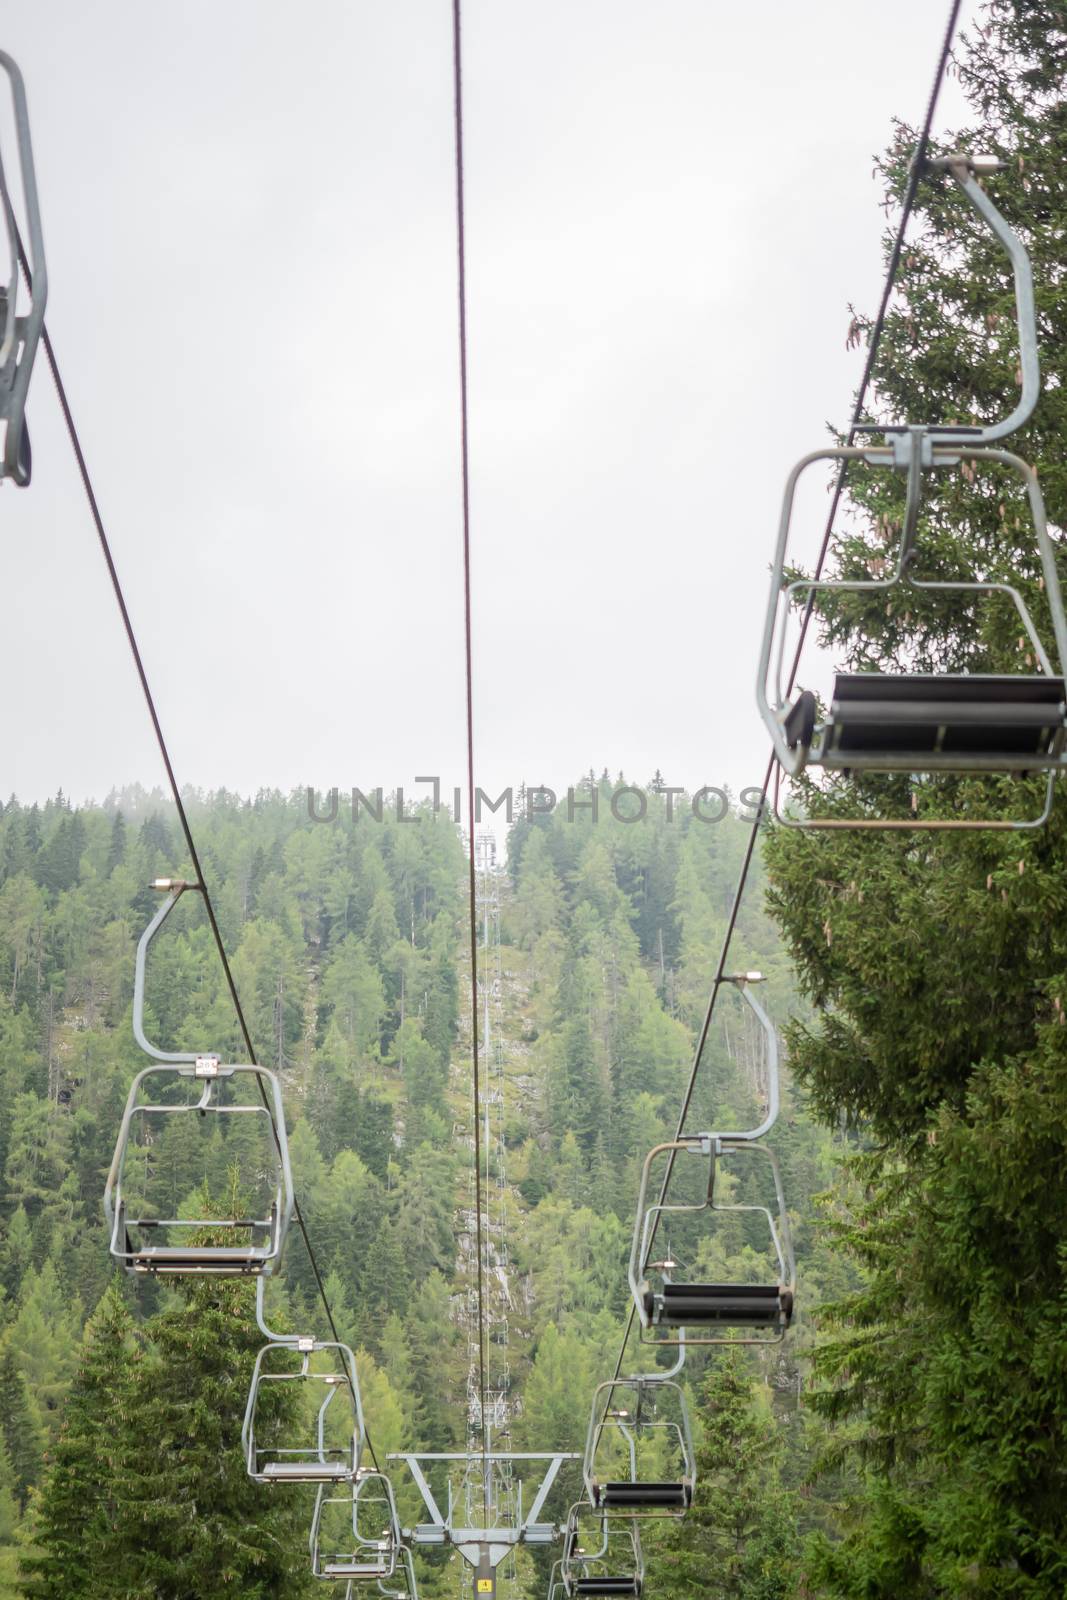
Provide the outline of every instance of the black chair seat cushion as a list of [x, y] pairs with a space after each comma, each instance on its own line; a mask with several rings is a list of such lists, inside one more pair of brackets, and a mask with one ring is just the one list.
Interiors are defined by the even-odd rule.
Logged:
[[759, 1326], [776, 1325], [789, 1320], [792, 1310], [792, 1294], [779, 1285], [719, 1284], [695, 1284], [667, 1283], [660, 1292], [661, 1304], [659, 1320], [662, 1324], [677, 1326], [705, 1324], [721, 1324], [737, 1326]]
[[840, 752], [936, 752], [993, 756], [1052, 754], [1067, 727], [1067, 687], [1060, 677], [981, 674], [941, 675], [854, 673], [836, 677], [830, 719], [829, 747]]
[[686, 1508], [690, 1503], [691, 1498], [689, 1485], [683, 1482], [635, 1482], [624, 1480], [620, 1481], [608, 1481], [599, 1486], [597, 1503], [604, 1507], [620, 1506]]
[[635, 1596], [640, 1595], [640, 1585], [637, 1579], [632, 1576], [589, 1577], [577, 1579], [574, 1584], [574, 1593], [578, 1595], [593, 1596], [616, 1596], [620, 1595]]

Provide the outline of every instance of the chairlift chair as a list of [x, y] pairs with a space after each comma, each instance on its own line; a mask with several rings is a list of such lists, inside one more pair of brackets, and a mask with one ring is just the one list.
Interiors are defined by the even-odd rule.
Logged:
[[588, 1547], [582, 1543], [581, 1518], [590, 1516], [590, 1507], [579, 1501], [570, 1508], [564, 1532], [563, 1553], [560, 1563], [560, 1577], [568, 1599], [625, 1596], [638, 1600], [642, 1593], [644, 1577], [644, 1563], [638, 1526], [634, 1518], [610, 1519], [599, 1513], [599, 1540]]
[[[257, 1322], [270, 1341], [257, 1353], [242, 1428], [242, 1442], [249, 1476], [260, 1483], [342, 1483], [354, 1481], [359, 1470], [365, 1430], [355, 1357], [349, 1346], [333, 1341], [320, 1341], [308, 1336], [275, 1334], [263, 1319], [263, 1291], [266, 1280], [261, 1276], [257, 1283]], [[263, 1444], [256, 1433], [264, 1394], [272, 1385], [296, 1382], [301, 1388], [310, 1387], [325, 1391], [317, 1410], [315, 1441], [298, 1445]], [[343, 1427], [327, 1439], [327, 1423], [347, 1393], [348, 1412]], [[330, 1370], [315, 1370], [312, 1365], [315, 1357], [329, 1352]], [[283, 1358], [289, 1366], [278, 1366]]]
[[9, 266], [6, 285], [0, 286], [0, 419], [6, 427], [0, 466], [0, 478], [9, 477], [19, 486], [27, 486], [31, 479], [32, 455], [25, 417], [26, 399], [37, 347], [43, 329], [47, 292], [47, 275], [24, 81], [17, 65], [8, 53], [0, 50], [0, 65], [10, 83], [20, 174], [29, 235], [29, 309], [24, 314], [18, 310], [20, 271], [18, 231], [5, 169], [0, 153], [0, 206], [7, 238]]
[[[184, 891], [197, 886], [166, 878], [153, 885], [168, 896], [139, 940], [135, 970], [133, 1029], [137, 1042], [155, 1061], [136, 1076], [130, 1089], [104, 1193], [104, 1208], [109, 1231], [111, 1253], [131, 1274], [253, 1276], [273, 1271], [280, 1257], [295, 1204], [280, 1084], [276, 1073], [257, 1064], [223, 1064], [215, 1054], [162, 1051], [148, 1040], [144, 1031], [144, 995], [147, 952], [152, 940]], [[127, 1174], [137, 1146], [136, 1133], [151, 1126], [151, 1118], [193, 1117], [199, 1120], [207, 1117], [263, 1119], [270, 1130], [271, 1198], [265, 1215], [234, 1218], [167, 1218], [138, 1214], [142, 1207], [129, 1204]], [[141, 1096], [146, 1086], [172, 1088], [186, 1084], [199, 1088], [197, 1099], [155, 1101]], [[260, 1093], [255, 1101], [247, 1094], [232, 1101], [221, 1099], [220, 1088], [255, 1083]], [[208, 1230], [242, 1236], [240, 1242], [224, 1244], [198, 1242], [196, 1236]]]
[[[672, 1375], [681, 1369], [685, 1354], [684, 1339], [673, 1369], [610, 1380], [599, 1384], [594, 1394], [583, 1462], [583, 1480], [591, 1505], [609, 1515], [622, 1512], [640, 1518], [680, 1517], [691, 1507], [695, 1483], [695, 1453], [685, 1393]], [[677, 1470], [668, 1480], [653, 1481], [641, 1475], [638, 1448], [639, 1439], [667, 1439]], [[604, 1459], [619, 1442], [630, 1471], [626, 1477], [604, 1477]], [[664, 1401], [668, 1402], [674, 1417], [659, 1415]]]
[[[726, 975], [721, 981], [734, 984], [760, 1023], [767, 1050], [768, 1110], [758, 1126], [743, 1131], [698, 1133], [656, 1145], [643, 1162], [629, 1268], [629, 1284], [645, 1343], [672, 1345], [764, 1344], [781, 1342], [791, 1322], [795, 1298], [795, 1265], [779, 1163], [773, 1150], [761, 1141], [777, 1120], [780, 1098], [777, 1038], [771, 1021], [749, 987], [763, 978], [761, 973]], [[680, 1282], [673, 1277], [678, 1264], [669, 1259], [651, 1260], [653, 1241], [663, 1216], [693, 1215], [704, 1212], [756, 1213], [765, 1217], [778, 1269], [777, 1281], [769, 1284]], [[759, 1156], [769, 1163], [775, 1192], [775, 1212], [767, 1206], [736, 1202], [722, 1203], [714, 1197], [719, 1160], [738, 1154]], [[708, 1163], [708, 1183], [700, 1203], [666, 1203], [666, 1184], [678, 1154], [694, 1155]], [[650, 1202], [649, 1192], [652, 1170], [662, 1156], [669, 1159], [659, 1202]], [[650, 1274], [659, 1275], [658, 1286], [650, 1280]], [[715, 1330], [698, 1335], [693, 1329]]]
[[[849, 445], [812, 452], [800, 461], [788, 478], [779, 527], [757, 684], [757, 700], [781, 771], [794, 777], [810, 767], [845, 774], [1047, 774], [1044, 808], [1036, 818], [1000, 818], [778, 817], [790, 825], [811, 828], [1023, 829], [1042, 826], [1049, 815], [1056, 776], [1067, 766], [1067, 624], [1042, 494], [1034, 471], [1024, 460], [995, 444], [1027, 421], [1041, 391], [1031, 267], [1024, 247], [976, 180], [976, 174], [997, 170], [996, 160], [954, 155], [929, 164], [949, 173], [1004, 247], [1013, 265], [1022, 384], [1018, 404], [1005, 419], [984, 426], [866, 425], [853, 431], [884, 433], [886, 444], [875, 447]], [[1029, 673], [848, 672], [837, 674], [828, 711], [821, 711], [814, 693], [783, 681], [787, 618], [797, 605], [811, 605], [820, 593], [891, 594], [897, 590], [947, 595], [1000, 595], [1013, 604], [1037, 670]], [[1022, 484], [1028, 497], [1055, 646], [1048, 653], [1017, 585], [989, 580], [935, 581], [915, 576], [916, 539], [924, 473], [965, 463], [1006, 467]], [[819, 461], [855, 462], [906, 474], [906, 501], [902, 532], [891, 575], [857, 580], [786, 579], [786, 557], [797, 485], [805, 470]]]
[[[104, 1206], [110, 1237], [110, 1253], [133, 1274], [251, 1276], [272, 1271], [281, 1254], [294, 1203], [280, 1086], [275, 1072], [252, 1064], [223, 1065], [215, 1055], [204, 1055], [189, 1065], [152, 1065], [141, 1070], [131, 1087], [105, 1189]], [[128, 1205], [126, 1173], [132, 1156], [137, 1152], [136, 1133], [147, 1116], [246, 1116], [272, 1123], [277, 1150], [271, 1203], [266, 1215], [234, 1218], [167, 1218], [135, 1214]], [[144, 1085], [190, 1081], [201, 1088], [200, 1098], [177, 1103], [157, 1102], [141, 1098]], [[218, 1099], [219, 1085], [254, 1080], [266, 1091], [267, 1105], [245, 1098], [232, 1104]], [[207, 1231], [242, 1235], [240, 1243], [220, 1245], [196, 1240]], [[151, 1243], [157, 1237], [170, 1242]]]
[[[402, 1539], [391, 1482], [384, 1473], [361, 1467], [347, 1495], [331, 1495], [327, 1484], [319, 1484], [309, 1540], [313, 1577], [330, 1580], [348, 1579], [353, 1584], [386, 1581], [395, 1575]], [[336, 1526], [340, 1512], [331, 1512], [330, 1507], [344, 1508], [344, 1538], [333, 1539], [333, 1526], [323, 1526], [328, 1522]], [[374, 1525], [368, 1533], [368, 1522]]]

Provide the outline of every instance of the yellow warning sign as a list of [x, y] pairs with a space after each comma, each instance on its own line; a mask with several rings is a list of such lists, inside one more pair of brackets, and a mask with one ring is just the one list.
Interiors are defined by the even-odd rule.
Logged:
[[494, 1585], [492, 1578], [477, 1578], [477, 1593], [487, 1593], [492, 1594]]

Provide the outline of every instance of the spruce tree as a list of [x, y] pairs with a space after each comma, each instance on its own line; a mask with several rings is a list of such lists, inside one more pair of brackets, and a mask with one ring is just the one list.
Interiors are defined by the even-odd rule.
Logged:
[[40, 811], [36, 801], [25, 814], [24, 843], [28, 859], [31, 863], [41, 847], [41, 834]]
[[8, 1295], [14, 1297], [17, 1293], [23, 1278], [31, 1266], [33, 1257], [33, 1242], [31, 1225], [24, 1205], [20, 1203], [6, 1222], [6, 1235], [0, 1248], [0, 1281]]
[[38, 1273], [30, 1270], [23, 1281], [18, 1312], [6, 1334], [8, 1345], [25, 1378], [39, 1413], [50, 1430], [54, 1430], [75, 1368], [77, 1347], [81, 1332], [83, 1311], [79, 1303], [65, 1294], [53, 1261], [49, 1258]]
[[371, 1172], [381, 1181], [385, 1181], [389, 1158], [393, 1147], [394, 1113], [391, 1102], [367, 1090], [360, 1096], [358, 1117], [348, 1142]]
[[[222, 1592], [247, 1600], [293, 1600], [309, 1591], [307, 1533], [310, 1510], [308, 1495], [295, 1487], [276, 1492], [254, 1483], [247, 1474], [239, 1437], [255, 1355], [262, 1341], [254, 1320], [254, 1286], [248, 1281], [223, 1278], [179, 1284], [180, 1303], [157, 1314], [146, 1326], [148, 1346], [130, 1408], [128, 1444], [117, 1477], [116, 1567], [124, 1593], [152, 1596], [152, 1600], [214, 1600]], [[281, 1384], [265, 1395], [266, 1422], [273, 1430], [288, 1410], [296, 1428], [299, 1397]]]
[[139, 834], [139, 842], [149, 852], [153, 860], [167, 860], [174, 854], [170, 831], [164, 819], [155, 811], [142, 824]]
[[19, 1518], [19, 1504], [16, 1493], [15, 1473], [6, 1444], [0, 1436], [0, 1545], [10, 1542]]
[[461, 1378], [461, 1369], [457, 1365], [457, 1330], [448, 1313], [449, 1301], [448, 1283], [435, 1268], [413, 1291], [410, 1300], [398, 1308], [405, 1321], [412, 1360], [416, 1392], [422, 1407], [423, 1429], [423, 1447], [432, 1450], [454, 1450], [459, 1430], [457, 1412], [450, 1398]]
[[423, 1436], [425, 1408], [419, 1395], [415, 1378], [415, 1369], [411, 1343], [402, 1320], [396, 1313], [391, 1313], [385, 1322], [382, 1339], [382, 1365], [403, 1408], [406, 1427], [406, 1438], [411, 1442], [404, 1448], [416, 1448]]
[[18, 1539], [20, 1533], [19, 1506], [14, 1490], [14, 1474], [5, 1445], [0, 1437], [0, 1600], [24, 1600], [19, 1579], [19, 1554], [14, 1540]]
[[759, 1411], [748, 1372], [737, 1350], [717, 1352], [710, 1362], [699, 1400], [703, 1437], [696, 1458], [696, 1490], [692, 1507], [685, 1518], [670, 1524], [664, 1539], [651, 1549], [648, 1589], [668, 1600], [785, 1600], [793, 1591], [797, 1543], [795, 1501], [781, 1487], [778, 1477], [779, 1444], [773, 1419]]
[[0, 1435], [6, 1447], [12, 1470], [14, 1491], [21, 1508], [25, 1506], [30, 1486], [37, 1481], [43, 1446], [43, 1434], [23, 1375], [9, 1346], [0, 1351]]
[[116, 868], [125, 860], [126, 852], [126, 825], [122, 811], [118, 810], [115, 814], [112, 825], [108, 854], [105, 867], [105, 875], [110, 877]]
[[[820, 1538], [808, 1561], [814, 1593], [877, 1600], [955, 1600], [959, 1596], [1059, 1600], [1067, 1577], [1067, 1524], [1061, 1467], [1067, 1451], [1067, 1376], [1062, 1359], [1064, 1238], [1067, 1234], [1067, 947], [1060, 910], [1067, 901], [1067, 803], [1058, 796], [1050, 825], [1036, 834], [771, 834], [772, 901], [817, 1020], [792, 1028], [791, 1063], [826, 1120], [861, 1124], [874, 1148], [856, 1159], [835, 1211], [837, 1235], [868, 1273], [866, 1286], [836, 1308], [815, 1356], [822, 1389], [815, 1399], [865, 1470], [836, 1538]], [[953, 143], [1000, 155], [1005, 169], [986, 183], [1033, 256], [1045, 387], [1033, 421], [1007, 445], [1037, 465], [1053, 529], [1067, 525], [1067, 294], [1062, 269], [1067, 153], [1067, 20], [1059, 0], [994, 0], [960, 57], [959, 74], [980, 125]], [[907, 251], [878, 369], [877, 412], [895, 419], [979, 421], [1007, 413], [1017, 397], [1011, 292], [1001, 253], [951, 184], [931, 176], [920, 186], [917, 235]], [[995, 598], [935, 606], [929, 595], [919, 605], [819, 604], [822, 631], [838, 660], [857, 670], [1026, 671], [1015, 628]], [[1000, 578], [1017, 583], [1042, 627], [1048, 624], [1027, 505], [1002, 473], [985, 468], [929, 474], [917, 548], [921, 577]], [[858, 577], [883, 558], [899, 523], [901, 487], [856, 474], [850, 493], [863, 513], [836, 544], [837, 574]], [[993, 816], [1032, 814], [1039, 780], [967, 779], [969, 801]], [[924, 782], [919, 805], [949, 814], [962, 797], [958, 779]], [[914, 134], [903, 128], [884, 168], [898, 199]], [[854, 781], [842, 800], [852, 811], [871, 800], [871, 787]]]
[[129, 1440], [129, 1419], [135, 1401], [140, 1357], [134, 1342], [132, 1319], [117, 1283], [110, 1285], [86, 1328], [79, 1366], [33, 1512], [33, 1552], [23, 1558], [25, 1592], [36, 1600], [100, 1600], [123, 1591], [117, 1586], [119, 1535], [116, 1519], [116, 1484]]

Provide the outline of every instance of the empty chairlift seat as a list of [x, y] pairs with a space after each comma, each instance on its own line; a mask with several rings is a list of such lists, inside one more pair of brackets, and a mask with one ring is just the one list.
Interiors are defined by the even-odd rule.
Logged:
[[686, 1482], [637, 1482], [626, 1480], [610, 1480], [596, 1486], [594, 1504], [600, 1509], [664, 1510], [683, 1511], [688, 1509], [692, 1502], [692, 1488]]
[[[358, 1474], [365, 1432], [355, 1358], [350, 1348], [338, 1343], [295, 1338], [274, 1340], [259, 1351], [253, 1372], [242, 1430], [247, 1472], [255, 1481], [330, 1484], [351, 1483]], [[295, 1443], [291, 1432], [281, 1437], [269, 1423], [264, 1437], [265, 1398], [284, 1384], [295, 1384], [302, 1395], [312, 1394], [318, 1402], [313, 1438], [306, 1422], [301, 1437]]]
[[350, 1554], [322, 1555], [316, 1575], [327, 1579], [355, 1579], [378, 1580], [390, 1577], [395, 1569], [395, 1559], [392, 1554], [392, 1547], [389, 1541], [379, 1541], [372, 1555], [365, 1551]]
[[791, 1321], [794, 1297], [791, 1289], [783, 1285], [715, 1284], [690, 1284], [667, 1281], [656, 1291], [646, 1289], [644, 1295], [645, 1312], [650, 1325], [673, 1327], [704, 1326], [725, 1326], [786, 1329]]
[[836, 677], [830, 714], [823, 727], [820, 760], [826, 768], [860, 770], [938, 770], [1019, 771], [1044, 768], [1061, 757], [1067, 733], [1067, 688], [1062, 677], [1041, 675], [943, 675], [852, 673]]
[[[794, 1269], [788, 1222], [774, 1153], [754, 1143], [737, 1149], [721, 1148], [721, 1154], [737, 1153], [741, 1148], [765, 1155], [771, 1163], [779, 1202], [776, 1217], [768, 1207], [740, 1204], [720, 1205], [711, 1200], [711, 1211], [760, 1212], [768, 1224], [779, 1271], [788, 1277], [771, 1284], [679, 1282], [664, 1274], [675, 1271], [675, 1263], [646, 1263], [639, 1280], [635, 1272], [638, 1255], [632, 1257], [631, 1281], [642, 1327], [655, 1334], [655, 1342], [701, 1344], [778, 1342], [792, 1323], [795, 1295]], [[662, 1280], [658, 1286], [649, 1283], [647, 1273], [659, 1270]], [[680, 1340], [664, 1336], [664, 1329], [678, 1331]]]
[[[110, 1233], [110, 1253], [133, 1274], [174, 1275], [254, 1276], [272, 1271], [280, 1256], [294, 1204], [280, 1085], [275, 1073], [257, 1065], [221, 1065], [217, 1056], [205, 1055], [185, 1064], [148, 1066], [137, 1075], [131, 1087], [105, 1191], [104, 1206]], [[238, 1217], [165, 1217], [151, 1213], [155, 1192], [153, 1155], [167, 1128], [180, 1118], [200, 1126], [207, 1119], [230, 1126], [239, 1120], [260, 1125], [267, 1164], [273, 1169], [263, 1184], [261, 1213]], [[256, 1085], [264, 1095], [235, 1092], [236, 1084]], [[180, 1092], [186, 1087], [200, 1087], [199, 1099]], [[145, 1090], [161, 1090], [159, 1098]], [[222, 1099], [223, 1086], [232, 1092]]]
[[[613, 1519], [583, 1503], [571, 1507], [566, 1524], [560, 1570], [566, 1596], [625, 1596], [640, 1597], [643, 1588], [644, 1564], [638, 1525], [632, 1517]], [[583, 1546], [579, 1523], [584, 1519], [587, 1525], [594, 1515], [597, 1520], [589, 1541]]]
[[695, 1480], [695, 1453], [685, 1393], [672, 1376], [681, 1369], [685, 1351], [671, 1370], [615, 1379], [599, 1384], [594, 1394], [583, 1462], [583, 1478], [590, 1505], [606, 1516], [625, 1514], [631, 1518], [679, 1517], [691, 1507]]
[[[843, 773], [1046, 775], [1044, 808], [1037, 816], [986, 815], [946, 789], [947, 806], [900, 815], [895, 785], [884, 790], [892, 814], [881, 816], [873, 806], [877, 784], [851, 814], [839, 804], [825, 814], [811, 809], [820, 785], [809, 785], [801, 812], [788, 807], [779, 820], [800, 828], [1028, 829], [1042, 826], [1050, 813], [1056, 778], [1067, 766], [1067, 617], [1041, 489], [1034, 469], [1001, 443], [1028, 420], [1041, 392], [1035, 300], [1027, 249], [978, 181], [978, 174], [998, 169], [995, 159], [955, 153], [929, 163], [949, 175], [1007, 254], [1013, 269], [1021, 389], [1008, 416], [981, 424], [910, 422], [859, 425], [850, 430], [850, 443], [808, 453], [789, 474], [782, 503], [757, 683], [757, 700], [782, 773], [795, 778], [809, 767]], [[863, 570], [849, 559], [838, 576], [796, 576], [789, 546], [798, 482], [813, 465], [832, 460], [843, 474], [859, 466], [902, 478], [903, 513], [899, 525], [886, 518]], [[928, 480], [962, 465], [970, 482], [978, 472], [1010, 477], [1027, 502], [1043, 591], [1035, 618], [1032, 563], [1026, 562], [1023, 581], [997, 573], [987, 550], [975, 545], [969, 573], [941, 576], [937, 550], [922, 549], [940, 516], [926, 512]], [[802, 651], [812, 607], [857, 641], [878, 632], [878, 613], [900, 626], [900, 672], [850, 672], [837, 675], [829, 710], [823, 717], [810, 689], [795, 695], [792, 683], [807, 674]], [[1013, 632], [1027, 670], [965, 674], [906, 670], [914, 663], [913, 636], [936, 639], [952, 630], [963, 612], [982, 647], [999, 634], [1004, 646], [989, 664], [1008, 664]], [[787, 670], [787, 639], [799, 609], [806, 617]], [[883, 434], [882, 444], [851, 443], [852, 435]], [[958, 530], [964, 557], [969, 530], [964, 520]]]
[[349, 1481], [351, 1474], [350, 1469], [339, 1455], [330, 1460], [318, 1460], [312, 1451], [302, 1452], [300, 1459], [275, 1460], [265, 1462], [260, 1472], [254, 1474], [258, 1481], [312, 1483]]
[[[778, 1044], [775, 1028], [751, 989], [763, 976], [752, 972], [725, 976], [757, 1020], [764, 1040], [767, 1093], [765, 1116], [750, 1129], [695, 1134], [655, 1146], [643, 1162], [628, 1277], [641, 1328], [652, 1336], [644, 1342], [670, 1345], [753, 1344], [779, 1342], [793, 1321], [795, 1291], [795, 1262], [779, 1163], [773, 1150], [762, 1141], [776, 1123], [780, 1104]], [[766, 1275], [775, 1281], [756, 1284], [677, 1281], [677, 1262], [651, 1259], [653, 1242], [661, 1219], [696, 1218], [702, 1214], [716, 1227], [721, 1216], [763, 1218], [756, 1226], [768, 1239]], [[722, 1201], [716, 1193], [720, 1165], [738, 1158], [758, 1162], [773, 1186], [773, 1205], [746, 1200]], [[672, 1175], [678, 1155], [706, 1163], [707, 1181], [700, 1199], [671, 1199], [661, 1174]], [[662, 1186], [659, 1200], [650, 1199], [653, 1168]]]
[[[216, 1053], [161, 1050], [146, 1036], [144, 1022], [147, 956], [153, 939], [184, 894], [200, 887], [179, 879], [157, 879], [151, 887], [167, 896], [141, 935], [136, 953], [132, 1023], [135, 1041], [154, 1061], [134, 1077], [103, 1195], [112, 1254], [131, 1274], [258, 1276], [270, 1274], [278, 1264], [295, 1204], [280, 1083], [276, 1073], [255, 1063], [224, 1065]], [[214, 1169], [217, 1182], [220, 1168], [236, 1170], [238, 1188], [244, 1201], [243, 1214], [224, 1216], [166, 1216], [167, 1210], [184, 1209], [182, 1198]]]
[[328, 1580], [349, 1580], [354, 1583], [384, 1581], [394, 1576], [403, 1542], [389, 1477], [382, 1473], [361, 1468], [348, 1494], [329, 1494], [327, 1485], [321, 1484], [317, 1494], [309, 1543], [314, 1577]]

